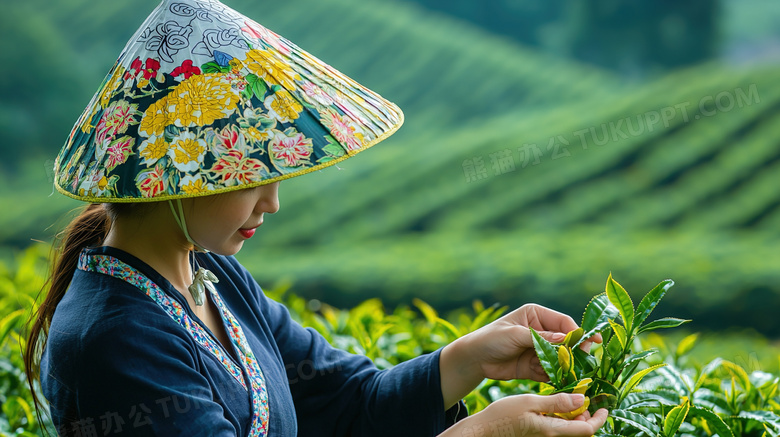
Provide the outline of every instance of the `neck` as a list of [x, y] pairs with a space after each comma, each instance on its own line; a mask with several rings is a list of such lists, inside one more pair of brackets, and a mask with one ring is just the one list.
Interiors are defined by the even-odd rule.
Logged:
[[130, 216], [118, 218], [112, 225], [103, 245], [120, 249], [135, 256], [147, 264], [164, 277], [189, 300], [190, 296], [186, 289], [192, 282], [193, 275], [188, 254], [193, 247], [187, 241], [171, 214], [167, 204], [161, 203], [159, 207], [153, 208], [149, 213], [142, 216]]

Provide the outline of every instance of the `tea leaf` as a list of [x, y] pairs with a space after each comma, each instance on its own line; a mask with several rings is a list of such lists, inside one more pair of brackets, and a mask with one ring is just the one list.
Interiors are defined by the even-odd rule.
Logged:
[[695, 392], [702, 386], [708, 376], [714, 371], [722, 365], [722, 358], [715, 358], [703, 368], [698, 377], [693, 390]]
[[690, 384], [686, 378], [673, 366], [667, 366], [658, 369], [658, 374], [664, 377], [664, 382], [666, 387], [672, 389], [681, 394], [686, 396], [691, 397], [691, 391]]
[[689, 335], [682, 339], [679, 343], [676, 350], [675, 354], [678, 358], [687, 354], [694, 346], [699, 335], [697, 332], [693, 334]]
[[613, 362], [623, 356], [623, 348], [619, 338], [616, 334], [608, 343], [606, 348], [606, 352], [609, 356], [613, 358]]
[[700, 406], [716, 412], [722, 414], [730, 415], [735, 413], [729, 404], [725, 396], [721, 393], [715, 392], [705, 388], [700, 388], [695, 394], [695, 402]]
[[634, 315], [634, 310], [633, 303], [629, 295], [623, 287], [616, 281], [612, 277], [610, 272], [606, 285], [606, 293], [610, 302], [617, 308], [623, 320], [623, 324], [627, 332], [631, 332]]
[[555, 387], [546, 383], [542, 382], [540, 384], [539, 390], [539, 394], [542, 395], [548, 395], [552, 394], [556, 391]]
[[752, 385], [746, 372], [743, 368], [736, 364], [732, 362], [726, 360], [722, 360], [721, 366], [727, 369], [730, 373], [737, 381], [742, 386], [745, 391], [750, 391]]
[[478, 312], [478, 314], [470, 325], [469, 328], [469, 332], [476, 330], [489, 323], [496, 319], [499, 316], [506, 311], [508, 307], [504, 306], [499, 308], [497, 303], [489, 308], [483, 310]]
[[674, 281], [667, 279], [660, 283], [644, 296], [637, 307], [636, 313], [634, 317], [633, 324], [634, 328], [640, 328], [647, 318], [667, 292], [674, 284]]
[[677, 432], [687, 415], [690, 408], [688, 398], [684, 397], [682, 403], [669, 411], [664, 420], [663, 429], [664, 435], [668, 437], [673, 437]]
[[628, 411], [619, 409], [611, 410], [610, 416], [635, 428], [645, 433], [649, 436], [657, 436], [660, 430], [658, 426], [642, 415]]
[[651, 349], [634, 354], [628, 357], [624, 363], [624, 367], [644, 359], [658, 352], [656, 349]]
[[625, 329], [620, 325], [611, 320], [610, 319], [609, 323], [612, 328], [616, 338], [617, 338], [623, 350], [627, 349], [626, 348], [626, 344], [627, 340], [626, 336], [627, 334]]
[[698, 417], [704, 419], [710, 427], [712, 432], [720, 437], [734, 437], [732, 430], [717, 414], [709, 410], [695, 406], [691, 406], [688, 414], [692, 417]]
[[25, 309], [20, 309], [10, 313], [1, 320], [0, 321], [0, 347], [3, 344], [7, 336], [11, 333], [13, 329], [20, 327], [23, 322], [25, 314]]
[[574, 348], [575, 345], [579, 344], [580, 339], [582, 339], [584, 332], [583, 328], [580, 327], [566, 334], [565, 338], [559, 344], [567, 346], [570, 348]]
[[531, 332], [536, 353], [544, 370], [550, 378], [552, 385], [557, 386], [560, 384], [560, 380], [557, 375], [558, 371], [560, 367], [558, 363], [558, 354], [555, 346], [540, 336], [533, 328], [529, 328]]
[[584, 394], [593, 382], [594, 381], [590, 378], [586, 378], [577, 382], [574, 388], [571, 393], [578, 394]]
[[462, 335], [461, 334], [455, 326], [447, 320], [437, 317], [435, 320], [436, 323], [442, 326], [452, 334], [456, 339], [460, 337]]
[[619, 394], [619, 390], [613, 386], [610, 382], [602, 379], [595, 379], [593, 384], [597, 387], [597, 392], [604, 394], [609, 394], [614, 396], [617, 398]]
[[594, 356], [587, 353], [579, 348], [574, 348], [572, 352], [575, 364], [575, 368], [579, 369], [581, 373], [577, 377], [582, 377], [589, 374], [595, 370], [598, 366], [598, 361]]
[[603, 393], [598, 395], [591, 398], [590, 411], [591, 413], [595, 413], [598, 409], [603, 408], [610, 410], [614, 409], [617, 403], [617, 396], [610, 394]]
[[639, 328], [636, 334], [639, 334], [657, 329], [678, 327], [679, 326], [690, 321], [689, 320], [668, 317], [666, 318], [658, 319]]
[[570, 370], [572, 370], [573, 359], [572, 354], [570, 349], [563, 345], [558, 346], [558, 362], [562, 369], [563, 374], [568, 374]]
[[679, 405], [681, 397], [675, 391], [659, 389], [650, 391], [637, 392], [629, 394], [625, 397], [623, 409], [630, 410], [660, 405], [669, 406], [673, 407]]
[[[649, 356], [654, 354], [658, 351], [655, 348], [650, 350], [644, 351], [632, 355], [627, 358], [624, 362], [618, 374], [619, 375], [624, 373], [627, 375], [631, 375], [640, 362]], [[679, 404], [676, 401], [675, 405]]]
[[421, 312], [427, 321], [431, 324], [435, 324], [438, 317], [437, 312], [430, 305], [418, 298], [413, 298], [412, 302]]
[[737, 417], [756, 421], [771, 429], [773, 435], [778, 435], [780, 432], [780, 416], [770, 411], [741, 411]]
[[631, 376], [621, 388], [621, 392], [618, 401], [619, 406], [623, 400], [646, 375], [656, 369], [666, 366], [666, 364], [658, 364], [642, 370]]
[[618, 310], [610, 302], [605, 292], [593, 298], [588, 304], [583, 315], [581, 326], [584, 331], [582, 338], [572, 347], [578, 346], [581, 343], [605, 328], [609, 324], [609, 320], [616, 318], [619, 314]]

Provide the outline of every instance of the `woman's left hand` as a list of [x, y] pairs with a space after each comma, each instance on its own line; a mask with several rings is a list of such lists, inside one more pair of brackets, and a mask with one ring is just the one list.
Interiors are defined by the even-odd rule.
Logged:
[[[562, 341], [567, 333], [579, 327], [571, 317], [536, 304], [527, 304], [478, 330], [459, 338], [442, 350], [440, 360], [440, 370], [442, 374], [442, 389], [446, 405], [452, 405], [469, 392], [484, 378], [500, 380], [523, 379], [531, 379], [539, 381], [549, 381], [548, 377], [542, 368], [534, 349], [532, 335], [529, 328], [536, 330], [543, 338], [553, 343]], [[582, 343], [582, 349], [588, 351], [592, 342], [601, 342], [601, 336], [597, 335]]]

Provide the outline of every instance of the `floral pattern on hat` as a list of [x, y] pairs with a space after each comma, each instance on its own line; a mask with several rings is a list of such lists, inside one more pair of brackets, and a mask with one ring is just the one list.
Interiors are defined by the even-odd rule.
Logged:
[[94, 202], [115, 202], [168, 199], [206, 195], [254, 186], [304, 174], [334, 164], [381, 141], [400, 127], [404, 118], [399, 108], [276, 34], [215, 0], [165, 0], [148, 18], [128, 44], [72, 130], [55, 163], [55, 185], [61, 192], [77, 199]]

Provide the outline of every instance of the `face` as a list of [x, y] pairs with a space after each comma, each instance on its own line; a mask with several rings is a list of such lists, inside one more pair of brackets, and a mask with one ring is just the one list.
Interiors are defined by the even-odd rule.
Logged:
[[264, 213], [272, 214], [279, 210], [278, 190], [279, 182], [210, 196], [182, 200], [188, 231], [192, 239], [200, 245], [213, 252], [222, 255], [233, 255], [239, 251], [243, 245], [244, 241], [252, 237], [256, 228], [262, 224]]

